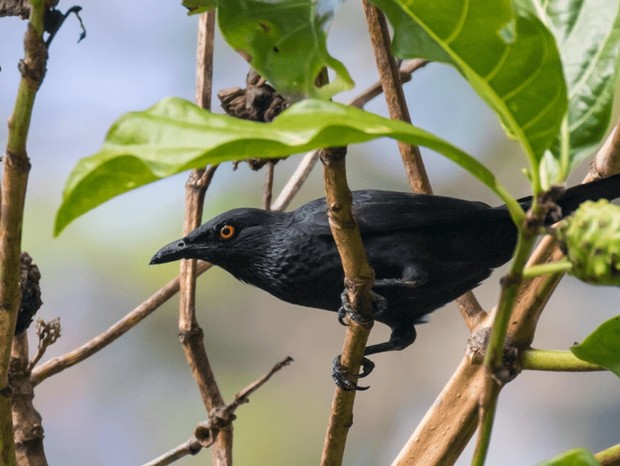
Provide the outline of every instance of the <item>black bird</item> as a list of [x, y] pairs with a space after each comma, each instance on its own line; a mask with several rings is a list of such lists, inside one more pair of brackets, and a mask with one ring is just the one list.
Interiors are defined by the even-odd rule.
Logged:
[[[426, 315], [479, 285], [496, 268], [510, 260], [515, 246], [517, 230], [505, 206], [493, 207], [483, 203], [439, 196], [371, 190], [353, 192], [353, 212], [361, 233], [369, 261], [376, 274], [375, 293], [385, 298], [387, 305], [377, 306], [374, 319], [389, 326], [392, 332], [389, 341], [368, 346], [364, 355], [405, 348], [414, 342], [416, 335], [414, 325], [423, 322]], [[201, 259], [222, 267], [241, 281], [252, 284], [289, 303], [339, 312], [342, 306], [343, 274], [340, 259], [329, 228], [325, 198], [310, 202], [291, 212], [279, 212], [248, 208], [230, 210], [210, 220], [184, 237], [161, 248], [152, 258], [151, 265], [186, 258]], [[585, 200], [620, 198], [620, 174], [609, 178], [567, 189], [557, 201], [562, 217], [570, 214]], [[526, 210], [532, 200], [529, 196], [518, 201]]]

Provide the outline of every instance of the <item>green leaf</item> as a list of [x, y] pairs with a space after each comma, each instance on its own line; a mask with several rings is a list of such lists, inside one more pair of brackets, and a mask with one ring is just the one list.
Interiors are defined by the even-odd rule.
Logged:
[[441, 1], [373, 0], [387, 15], [394, 28], [395, 38], [392, 46], [398, 56], [404, 58], [419, 57], [452, 64], [462, 73], [476, 91], [499, 115], [508, 132], [520, 142], [529, 158], [531, 171], [534, 175], [534, 187], [537, 188], [538, 167], [544, 153], [556, 136], [567, 107], [566, 87], [559, 55], [553, 36], [540, 20], [527, 8], [522, 7], [514, 9], [510, 0], [445, 0]]
[[618, 85], [618, 72], [620, 64], [620, 0], [548, 0], [545, 10], [561, 54], [568, 88], [569, 102], [568, 112], [561, 132], [551, 150], [546, 154], [544, 166], [549, 184], [564, 181], [575, 166], [591, 153], [604, 136], [610, 121], [615, 92]]
[[306, 100], [293, 105], [270, 123], [253, 122], [208, 112], [187, 101], [176, 98], [165, 99], [146, 111], [126, 114], [114, 123], [107, 135], [101, 150], [92, 156], [80, 160], [69, 177], [63, 195], [63, 200], [56, 217], [55, 234], [59, 233], [74, 219], [117, 195], [159, 179], [193, 168], [221, 162], [252, 157], [264, 158], [281, 156], [324, 147], [341, 146], [369, 141], [377, 138], [388, 137], [409, 143], [423, 145], [441, 153], [461, 166], [489, 187], [503, 199], [514, 218], [520, 222], [524, 213], [518, 204], [497, 181], [493, 173], [471, 156], [440, 138], [404, 122], [391, 120], [353, 107], [326, 101]]
[[189, 14], [197, 14], [202, 13], [215, 8], [217, 4], [215, 0], [183, 0], [182, 4], [189, 10]]
[[[342, 2], [331, 0], [218, 0], [218, 22], [222, 33], [227, 42], [243, 56], [255, 70], [268, 80], [280, 93], [294, 98], [313, 97], [327, 100], [337, 93], [353, 88], [353, 82], [343, 64], [328, 54], [326, 43], [326, 31], [336, 8]], [[332, 69], [336, 74], [331, 82], [321, 87], [317, 86], [317, 79], [324, 68]]]
[[536, 466], [600, 466], [600, 464], [591, 452], [582, 448], [573, 449], [546, 461], [540, 463]]
[[571, 352], [580, 359], [599, 365], [613, 372], [620, 377], [620, 316], [617, 316], [605, 322], [599, 327], [580, 344], [570, 348]]

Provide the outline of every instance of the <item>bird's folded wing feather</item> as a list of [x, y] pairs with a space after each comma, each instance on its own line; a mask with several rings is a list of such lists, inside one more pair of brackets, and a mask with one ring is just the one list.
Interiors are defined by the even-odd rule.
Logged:
[[[353, 192], [353, 212], [359, 228], [362, 233], [382, 232], [404, 229], [419, 228], [468, 221], [480, 221], [495, 218], [508, 218], [509, 214], [505, 208], [493, 208], [482, 202], [470, 201], [447, 197], [387, 191], [365, 190]], [[297, 211], [295, 215], [303, 218], [303, 223], [313, 234], [330, 235], [326, 204], [324, 199], [319, 199], [306, 205], [303, 210]]]

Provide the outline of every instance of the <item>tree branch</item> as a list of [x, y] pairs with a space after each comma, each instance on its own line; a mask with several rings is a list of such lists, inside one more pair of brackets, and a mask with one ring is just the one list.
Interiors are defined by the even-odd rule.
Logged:
[[620, 443], [609, 448], [595, 454], [596, 460], [603, 466], [617, 466], [620, 462]]
[[234, 413], [239, 406], [249, 402], [249, 396], [266, 383], [274, 374], [293, 361], [292, 357], [288, 357], [278, 363], [267, 373], [260, 378], [249, 385], [235, 395], [233, 402], [213, 413], [215, 416], [207, 421], [199, 424], [196, 428], [193, 435], [185, 442], [172, 449], [159, 457], [143, 465], [144, 466], [165, 466], [171, 464], [175, 461], [189, 455], [196, 455], [201, 449], [210, 447], [214, 442], [219, 432], [218, 419], [224, 419], [227, 426], [234, 418]]
[[[350, 302], [364, 320], [371, 322], [372, 308], [371, 289], [374, 283], [374, 273], [369, 264], [357, 224], [351, 212], [352, 196], [347, 184], [345, 162], [346, 148], [336, 148], [323, 150], [320, 157], [324, 165], [324, 178], [330, 228], [340, 255], [345, 277], [345, 283]], [[321, 465], [338, 465], [342, 463], [347, 434], [352, 424], [352, 414], [355, 395], [355, 390], [347, 391], [337, 387], [334, 395], [321, 461]], [[349, 376], [359, 371], [370, 329], [370, 325], [361, 325], [352, 319], [347, 328], [340, 363]]]
[[15, 458], [11, 406], [11, 392], [8, 379], [9, 363], [18, 310], [21, 298], [21, 293], [19, 281], [22, 227], [25, 200], [30, 163], [27, 153], [27, 138], [36, 95], [45, 75], [48, 55], [43, 39], [46, 6], [44, 0], [32, 0], [28, 25], [24, 42], [24, 58], [20, 62], [19, 67], [21, 78], [13, 111], [9, 119], [7, 143], [4, 159], [3, 177], [1, 191], [0, 250], [0, 447], [4, 464], [15, 464]]
[[[197, 260], [182, 260], [180, 266], [179, 336], [188, 363], [208, 414], [224, 406], [224, 401], [217, 384], [209, 361], [204, 343], [204, 334], [196, 319], [195, 310], [196, 272]], [[196, 96], [197, 104], [209, 110], [211, 104], [213, 59], [215, 20], [215, 11], [212, 10], [201, 15], [199, 19], [197, 55], [197, 73]], [[184, 235], [201, 225], [202, 211], [205, 194], [217, 166], [212, 166], [205, 169], [198, 169], [191, 172], [185, 187], [185, 196], [186, 212], [184, 226]], [[211, 451], [213, 464], [219, 466], [232, 465], [232, 424], [221, 430], [214, 440], [214, 447]]]
[[[380, 80], [388, 107], [388, 112], [391, 119], [404, 121], [411, 124], [409, 111], [404, 94], [396, 61], [390, 51], [391, 43], [387, 24], [384, 14], [367, 0], [363, 0], [363, 4]], [[430, 181], [423, 163], [419, 147], [399, 142], [398, 146], [400, 151], [408, 181], [413, 192], [422, 193], [432, 193]]]
[[[31, 378], [33, 385], [37, 385], [49, 377], [77, 364], [86, 359], [107, 346], [138, 324], [167, 301], [179, 291], [179, 277], [175, 277], [125, 316], [105, 331], [88, 341], [83, 345], [59, 357], [54, 358], [37, 367], [32, 371]], [[197, 276], [212, 267], [210, 263], [200, 261], [197, 266]]]

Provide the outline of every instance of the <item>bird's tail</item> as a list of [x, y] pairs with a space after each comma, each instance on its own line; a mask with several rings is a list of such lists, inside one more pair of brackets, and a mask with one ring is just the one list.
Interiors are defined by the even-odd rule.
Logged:
[[[610, 200], [620, 198], [620, 174], [605, 178], [593, 182], [582, 184], [566, 189], [559, 197], [556, 202], [561, 209], [561, 218], [568, 216], [576, 210], [582, 202], [589, 200], [605, 199]], [[521, 206], [526, 210], [530, 208], [532, 203], [532, 196], [517, 199]], [[557, 215], [551, 216], [547, 220], [552, 223], [558, 220]]]
[[589, 200], [595, 201], [601, 199], [613, 200], [620, 197], [620, 174], [605, 178], [596, 181], [575, 186], [568, 189], [563, 193], [557, 201], [562, 210], [562, 217], [569, 215], [577, 209], [582, 202]]

